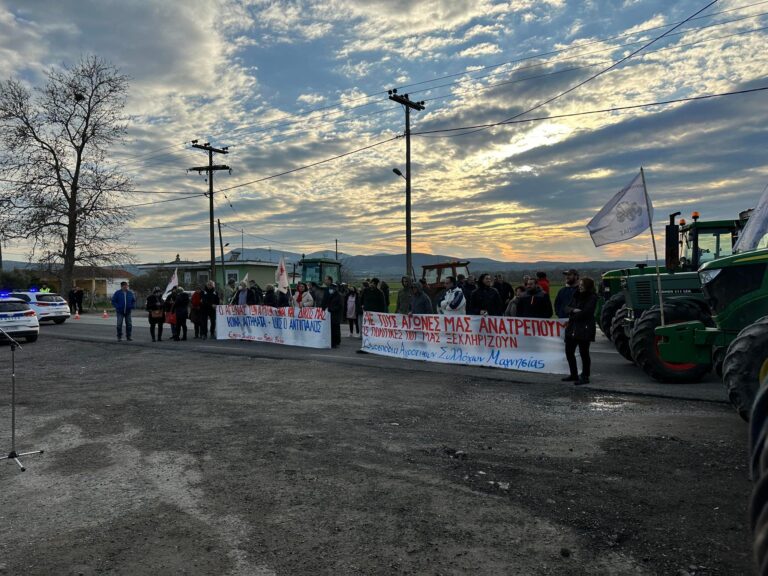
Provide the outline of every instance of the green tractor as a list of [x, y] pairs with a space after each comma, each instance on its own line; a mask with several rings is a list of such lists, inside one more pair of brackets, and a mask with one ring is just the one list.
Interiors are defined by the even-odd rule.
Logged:
[[703, 294], [712, 313], [712, 323], [693, 321], [656, 328], [655, 332], [659, 341], [658, 348], [664, 361], [675, 363], [711, 363], [722, 377], [731, 402], [743, 418], [747, 420], [761, 380], [768, 376], [768, 193], [766, 193], [736, 243], [732, 255], [704, 262], [698, 272], [701, 281]]
[[648, 267], [633, 275], [629, 270], [622, 278], [624, 303], [617, 311], [612, 319], [611, 338], [620, 354], [637, 365], [656, 380], [671, 383], [699, 382], [712, 368], [711, 362], [670, 362], [660, 356], [655, 328], [661, 325], [661, 312], [658, 293], [660, 283], [664, 304], [665, 323], [696, 321], [706, 326], [714, 326], [709, 308], [703, 295], [697, 269], [702, 263], [730, 255], [738, 233], [743, 227], [745, 219], [709, 221], [700, 221], [698, 213], [694, 212], [691, 224], [683, 220], [675, 224], [679, 212], [670, 215], [670, 221], [666, 229], [666, 263], [658, 279], [653, 268]]
[[[617, 313], [626, 303], [623, 281], [627, 276], [655, 274], [655, 268], [651, 268], [642, 263], [633, 268], [612, 270], [603, 274], [601, 278], [601, 304], [596, 312], [596, 320], [601, 330], [608, 339], [612, 341], [612, 325]], [[666, 268], [661, 268], [662, 273], [666, 272]]]

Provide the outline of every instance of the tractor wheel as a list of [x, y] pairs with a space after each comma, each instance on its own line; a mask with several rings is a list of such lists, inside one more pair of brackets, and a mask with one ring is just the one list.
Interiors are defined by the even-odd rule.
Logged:
[[730, 401], [743, 419], [748, 421], [753, 402], [761, 381], [768, 375], [768, 316], [765, 316], [742, 330], [729, 346], [723, 364], [723, 379]]
[[626, 334], [624, 327], [624, 321], [628, 313], [627, 305], [622, 305], [614, 315], [611, 326], [611, 331], [612, 340], [617, 351], [627, 360], [632, 361], [632, 358], [629, 343], [629, 338]]
[[611, 339], [611, 327], [613, 319], [618, 310], [625, 304], [625, 296], [623, 293], [619, 293], [612, 296], [604, 303], [601, 311], [599, 325], [601, 330], [607, 338]]
[[[660, 357], [658, 345], [661, 338], [656, 336], [655, 328], [661, 325], [661, 309], [656, 305], [645, 311], [635, 325], [630, 342], [633, 357], [635, 362], [643, 371], [656, 380], [667, 383], [688, 383], [699, 382], [712, 368], [711, 362], [703, 364], [692, 363], [674, 363], [665, 361]], [[695, 303], [687, 301], [673, 301], [665, 304], [664, 310], [666, 324], [672, 324], [696, 320], [703, 322], [708, 327], [714, 326], [711, 316]]]

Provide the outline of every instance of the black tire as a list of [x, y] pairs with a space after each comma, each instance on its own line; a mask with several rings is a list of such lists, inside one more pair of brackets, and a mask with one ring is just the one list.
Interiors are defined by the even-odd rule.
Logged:
[[26, 336], [25, 339], [27, 343], [32, 343], [38, 340], [38, 335], [32, 335], [30, 336]]
[[631, 362], [633, 361], [631, 354], [629, 342], [629, 338], [626, 334], [624, 326], [624, 321], [627, 316], [629, 311], [626, 305], [622, 305], [613, 317], [611, 329], [612, 340], [617, 351], [626, 359]]
[[730, 401], [740, 415], [745, 421], [749, 420], [750, 411], [760, 384], [760, 379], [768, 374], [768, 315], [743, 329], [731, 343], [726, 354], [723, 364], [723, 379]]
[[[712, 361], [702, 364], [692, 363], [673, 363], [664, 361], [659, 354], [658, 343], [660, 339], [655, 333], [655, 328], [661, 325], [661, 309], [656, 305], [645, 311], [635, 325], [630, 341], [630, 345], [635, 363], [645, 372], [657, 381], [668, 383], [694, 383], [699, 381], [712, 370]], [[707, 327], [713, 327], [714, 323], [709, 313], [696, 303], [683, 300], [673, 300], [664, 304], [665, 322], [671, 324], [696, 320], [703, 322]]]
[[600, 314], [599, 325], [601, 330], [607, 338], [611, 339], [611, 330], [613, 318], [618, 311], [625, 303], [625, 296], [623, 292], [612, 296], [604, 303]]
[[53, 321], [56, 325], [64, 323], [66, 320], [66, 318], [57, 318], [53, 320]]

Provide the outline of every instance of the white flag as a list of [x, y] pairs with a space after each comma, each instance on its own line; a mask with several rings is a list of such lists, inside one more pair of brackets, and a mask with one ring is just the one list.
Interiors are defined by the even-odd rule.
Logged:
[[630, 184], [618, 192], [587, 225], [590, 234], [595, 246], [599, 246], [622, 241], [635, 237], [650, 227], [653, 216], [653, 209], [650, 199], [647, 194], [641, 172], [634, 178]]
[[247, 274], [242, 278], [241, 282], [245, 282], [247, 288], [248, 283], [248, 279], [249, 273], [245, 273]]
[[178, 268], [176, 268], [168, 283], [165, 291], [163, 295], [163, 299], [166, 299], [174, 287], [178, 286], [178, 281], [177, 272]]
[[764, 247], [766, 234], [768, 236], [768, 185], [763, 193], [757, 206], [751, 214], [746, 225], [739, 235], [738, 239], [733, 248], [733, 252], [743, 252], [757, 249], [759, 247]]
[[287, 274], [283, 256], [280, 259], [278, 268], [276, 272], [276, 280], [277, 286], [279, 291], [283, 293], [287, 293], [289, 289], [289, 284]]

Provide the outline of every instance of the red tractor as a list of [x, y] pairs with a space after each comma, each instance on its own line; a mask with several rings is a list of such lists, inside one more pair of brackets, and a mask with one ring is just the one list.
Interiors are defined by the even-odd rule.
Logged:
[[456, 278], [458, 275], [469, 276], [469, 261], [452, 261], [443, 263], [424, 265], [422, 267], [422, 280], [426, 281], [426, 290], [434, 305], [440, 303], [444, 289], [443, 281], [450, 276]]

